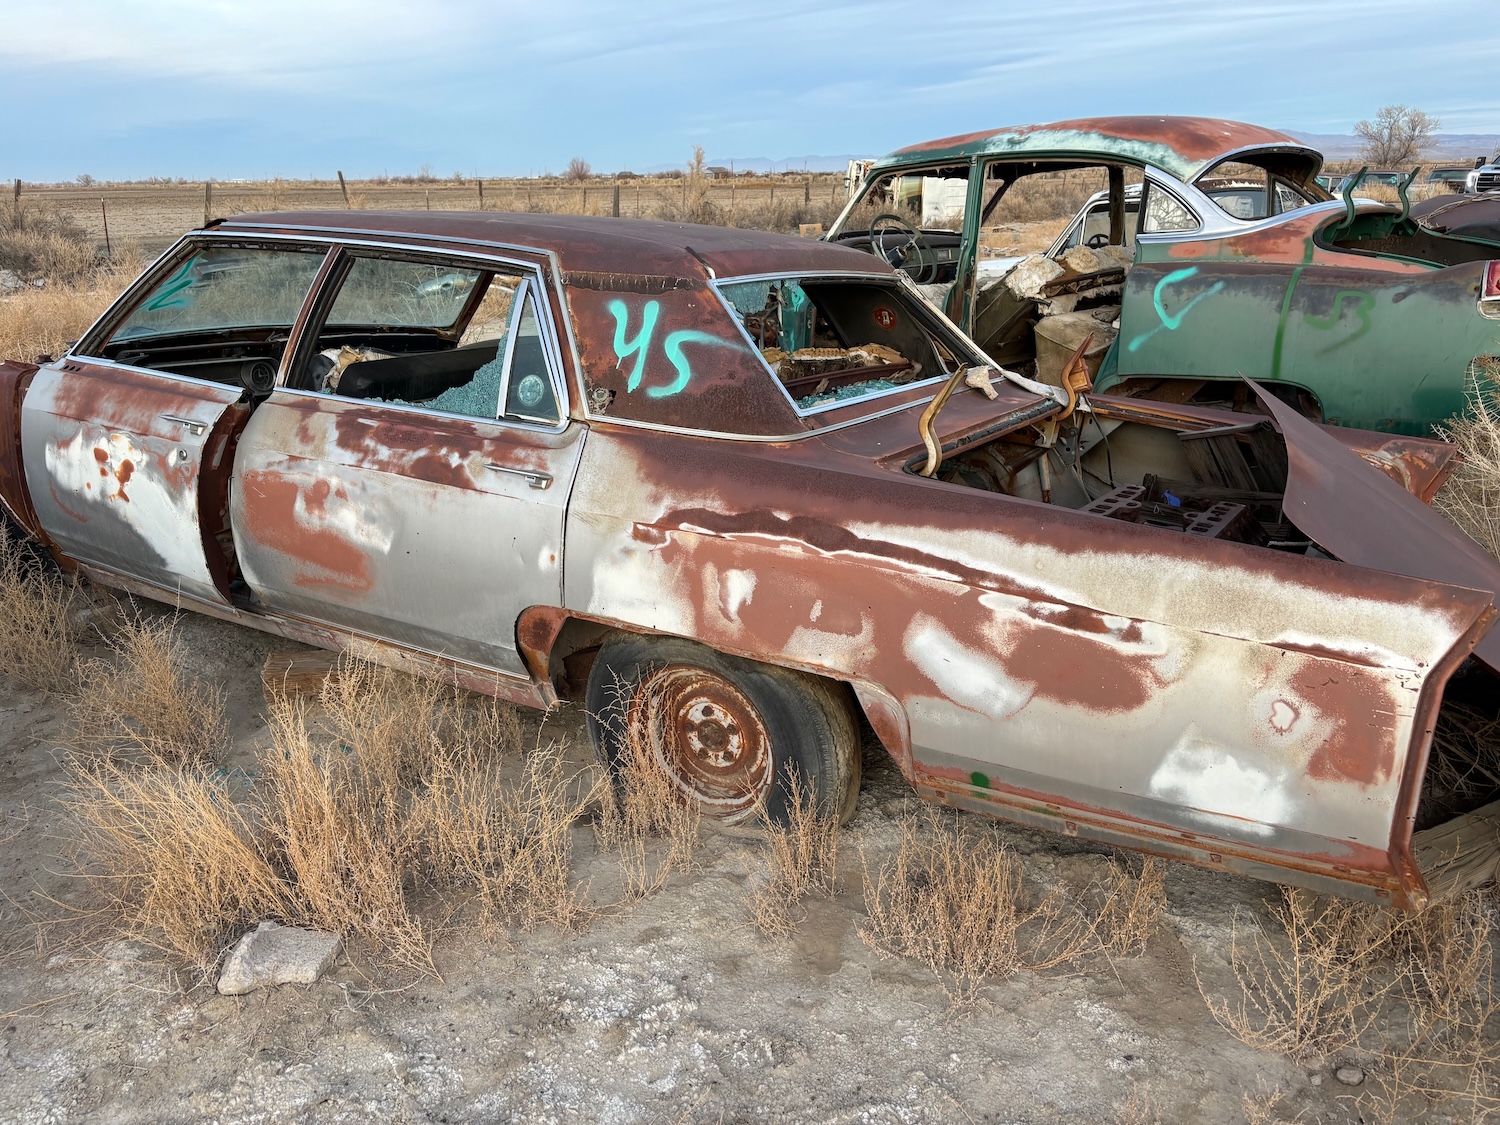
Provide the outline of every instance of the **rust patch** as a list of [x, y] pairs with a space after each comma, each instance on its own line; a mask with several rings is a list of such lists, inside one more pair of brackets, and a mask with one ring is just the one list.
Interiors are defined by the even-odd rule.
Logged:
[[254, 470], [242, 474], [244, 512], [250, 533], [267, 546], [300, 563], [294, 582], [305, 588], [340, 588], [363, 594], [373, 588], [369, 559], [358, 547], [327, 527], [310, 526], [297, 517], [298, 499], [310, 515], [323, 515], [330, 488], [326, 481], [319, 481], [305, 493], [296, 482], [270, 471]]
[[1397, 752], [1388, 728], [1396, 708], [1384, 685], [1373, 674], [1347, 665], [1334, 669], [1321, 662], [1307, 666], [1290, 678], [1291, 688], [1314, 705], [1322, 716], [1334, 723], [1334, 730], [1313, 753], [1307, 765], [1307, 775], [1319, 781], [1351, 781], [1363, 785], [1376, 785], [1390, 778]]

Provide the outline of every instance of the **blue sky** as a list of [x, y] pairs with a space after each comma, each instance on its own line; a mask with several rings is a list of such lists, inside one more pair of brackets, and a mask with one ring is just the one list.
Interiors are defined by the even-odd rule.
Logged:
[[0, 125], [0, 177], [39, 180], [165, 176], [200, 178], [408, 174], [427, 164], [437, 174], [523, 175], [560, 170], [576, 155], [601, 172], [678, 163], [701, 143], [714, 163], [730, 158], [882, 153], [917, 140], [1009, 124], [1114, 113], [1206, 114], [1317, 133], [1343, 133], [1385, 103], [1406, 103], [1439, 115], [1445, 132], [1500, 133], [1500, 28], [1492, 0], [1082, 0], [962, 2], [879, 0], [842, 4], [634, 0], [0, 0], [0, 62], [7, 89]]

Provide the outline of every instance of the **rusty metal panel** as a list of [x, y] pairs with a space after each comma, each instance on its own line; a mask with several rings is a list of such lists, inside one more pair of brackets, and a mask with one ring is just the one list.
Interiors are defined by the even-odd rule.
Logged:
[[560, 604], [564, 514], [586, 431], [577, 424], [560, 433], [281, 389], [258, 407], [237, 447], [230, 507], [241, 572], [261, 607], [368, 633], [398, 644], [516, 675], [527, 675], [516, 644], [516, 620], [527, 606]]
[[[229, 407], [244, 394], [240, 388], [86, 359], [66, 359], [40, 367], [25, 395], [21, 424], [23, 462], [37, 519], [47, 534], [68, 556], [143, 579], [168, 591], [179, 591], [207, 601], [226, 603], [228, 594], [208, 563], [201, 498], [204, 452]], [[210, 530], [217, 530], [216, 513], [209, 513]]]
[[705, 282], [686, 282], [660, 292], [632, 292], [604, 286], [568, 289], [568, 304], [592, 413], [670, 426], [769, 436], [794, 434], [808, 427], [774, 383], [773, 376], [737, 328], [730, 314]]
[[36, 364], [4, 361], [0, 365], [0, 508], [28, 534], [36, 535], [41, 531], [32, 507], [21, 460], [21, 407], [24, 395], [37, 368]]
[[[1304, 882], [1307, 871], [1395, 896], [1410, 878], [1389, 854], [1402, 830], [1402, 786], [1424, 753], [1423, 691], [1444, 678], [1433, 670], [1490, 623], [1491, 594], [1124, 524], [831, 458], [817, 438], [766, 451], [698, 439], [634, 435], [600, 426], [587, 448], [570, 519], [566, 593], [569, 608], [874, 686], [898, 702], [910, 724], [913, 780], [1005, 813], [1017, 802], [1056, 806], [1056, 819], [1102, 817], [1143, 841], [1166, 839], [1200, 859], [1228, 853]], [[822, 471], [817, 499], [810, 502], [804, 483], [813, 468]]]
[[1216, 163], [1224, 154], [1251, 147], [1269, 147], [1302, 157], [1310, 179], [1322, 164], [1321, 154], [1288, 135], [1268, 128], [1225, 119], [1173, 116], [1115, 116], [1058, 121], [1052, 123], [1007, 127], [934, 140], [903, 148], [875, 163], [875, 173], [920, 160], [960, 159], [977, 155], [992, 157], [1064, 156], [1086, 159], [1092, 158], [1153, 165], [1187, 182]]

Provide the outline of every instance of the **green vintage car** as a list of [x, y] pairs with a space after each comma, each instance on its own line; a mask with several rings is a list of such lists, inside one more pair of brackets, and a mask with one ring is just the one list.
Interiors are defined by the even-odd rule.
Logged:
[[[1358, 184], [1336, 199], [1316, 183], [1322, 155], [1287, 135], [1234, 121], [1178, 117], [1113, 117], [1058, 122], [946, 138], [899, 150], [875, 163], [826, 238], [875, 253], [902, 269], [999, 362], [1049, 380], [1071, 349], [1086, 340], [1100, 389], [1145, 398], [1256, 409], [1242, 375], [1261, 381], [1310, 418], [1360, 428], [1422, 435], [1465, 407], [1468, 379], [1500, 365], [1500, 243], [1432, 231], [1409, 217], [1404, 207], [1359, 198]], [[1046, 252], [1024, 257], [1012, 245], [1061, 199], [1082, 212]]]

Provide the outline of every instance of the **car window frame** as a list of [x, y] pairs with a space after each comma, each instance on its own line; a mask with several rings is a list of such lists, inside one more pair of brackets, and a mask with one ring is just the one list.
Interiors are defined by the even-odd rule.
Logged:
[[827, 271], [797, 271], [793, 270], [717, 277], [710, 281], [709, 287], [733, 323], [734, 327], [770, 380], [800, 419], [813, 418], [831, 410], [865, 406], [887, 397], [910, 392], [914, 388], [930, 387], [935, 392], [951, 374], [942, 374], [875, 392], [859, 398], [832, 401], [805, 408], [800, 406], [765, 359], [744, 324], [739, 313], [721, 290], [720, 286], [782, 280], [863, 283], [896, 288], [916, 303], [923, 313], [933, 316], [941, 327], [955, 336], [960, 344], [969, 346], [979, 358], [976, 362], [999, 370], [1001, 366], [992, 359], [938, 307], [924, 297], [911, 280], [901, 270], [889, 275]]
[[283, 249], [290, 245], [323, 252], [323, 257], [288, 327], [288, 337], [277, 374], [278, 385], [288, 358], [293, 350], [301, 322], [310, 302], [322, 284], [334, 249], [324, 240], [306, 237], [280, 238], [257, 234], [245, 236], [215, 236], [211, 233], [194, 231], [181, 237], [169, 247], [119, 295], [93, 323], [65, 350], [64, 357], [110, 364], [135, 370], [149, 370], [166, 377], [183, 378], [195, 383], [225, 384], [152, 368], [141, 368], [111, 360], [101, 352], [121, 325], [155, 289], [162, 280], [178, 269], [204, 246], [238, 246], [263, 249]]
[[[456, 251], [410, 243], [341, 238], [325, 240], [330, 249], [329, 257], [299, 315], [272, 393], [283, 391], [348, 403], [369, 403], [427, 418], [452, 419], [507, 426], [549, 434], [562, 433], [573, 422], [572, 405], [557, 326], [553, 321], [550, 303], [542, 298], [548, 288], [538, 263], [504, 255]], [[418, 404], [395, 403], [380, 399], [357, 399], [290, 384], [294, 365], [306, 362], [305, 348], [314, 344], [351, 263], [369, 251], [379, 251], [375, 256], [449, 264], [460, 262], [493, 272], [506, 272], [523, 279], [518, 291], [534, 292], [536, 319], [559, 416], [557, 422], [549, 424], [505, 415], [503, 409], [509, 385], [513, 334], [507, 333], [506, 365], [495, 419], [432, 409]], [[301, 238], [313, 244], [323, 240]]]

